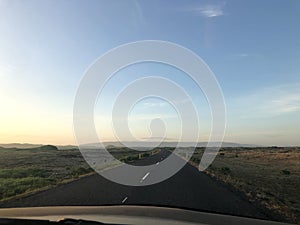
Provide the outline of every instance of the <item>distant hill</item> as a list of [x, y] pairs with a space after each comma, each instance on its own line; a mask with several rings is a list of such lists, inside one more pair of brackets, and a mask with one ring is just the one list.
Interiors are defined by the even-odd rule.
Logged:
[[35, 148], [38, 150], [43, 150], [47, 151], [58, 150], [58, 148], [56, 146], [52, 145], [45, 145]]
[[[35, 144], [23, 143], [12, 143], [8, 144], [0, 144], [0, 147], [6, 148], [10, 148], [29, 149], [40, 148], [41, 150], [46, 149], [53, 149], [60, 150], [77, 149], [78, 147], [79, 146], [71, 145], [56, 145], [58, 146], [50, 145]], [[119, 148], [123, 147], [127, 144], [136, 148], [147, 148], [153, 146], [153, 142], [148, 142], [144, 141], [146, 142], [126, 142], [122, 143], [118, 142], [105, 142], [103, 143], [106, 148]], [[227, 142], [223, 142], [221, 147], [263, 147], [259, 145], [247, 144], [246, 144]], [[177, 142], [164, 142], [159, 145], [159, 147], [175, 147], [177, 146]], [[189, 147], [193, 145], [191, 142], [181, 142], [178, 147]], [[100, 145], [98, 145], [94, 143], [93, 143], [82, 145], [89, 148], [96, 148]], [[199, 142], [196, 147], [206, 147], [207, 143], [208, 142]], [[217, 142], [211, 142], [212, 146], [217, 146]], [[53, 148], [48, 146], [52, 146], [56, 148]]]
[[33, 148], [41, 147], [43, 145], [39, 144], [35, 144], [23, 143], [11, 143], [7, 144], [0, 144], [0, 147], [7, 148], [18, 148], [22, 149]]
[[[103, 142], [104, 146], [108, 148], [113, 148], [113, 147], [117, 148], [124, 147], [127, 145], [136, 147], [137, 148], [146, 148], [152, 146], [153, 146], [153, 142], [122, 142], [124, 143], [116, 142]], [[262, 147], [262, 146], [250, 144], [244, 144], [228, 142], [223, 142], [221, 147]], [[178, 143], [176, 142], [164, 142], [160, 144], [159, 143], [159, 147], [176, 147]], [[193, 142], [182, 142], [177, 146], [182, 147], [188, 147], [193, 146]], [[92, 148], [97, 148], [98, 144], [96, 143], [89, 143], [91, 144], [86, 144], [81, 146]], [[199, 142], [196, 147], [205, 147], [207, 146], [207, 142]], [[212, 142], [211, 145], [213, 147], [217, 146], [219, 144], [216, 142]]]
[[[32, 149], [36, 148], [45, 149], [50, 149], [52, 148], [48, 146], [52, 146], [59, 150], [75, 149], [79, 147], [72, 145], [60, 145], [56, 146], [52, 145], [32, 144], [26, 143], [10, 143], [8, 144], [0, 144], [0, 147], [5, 148], [10, 148], [27, 149]], [[53, 147], [52, 149], [54, 149]]]

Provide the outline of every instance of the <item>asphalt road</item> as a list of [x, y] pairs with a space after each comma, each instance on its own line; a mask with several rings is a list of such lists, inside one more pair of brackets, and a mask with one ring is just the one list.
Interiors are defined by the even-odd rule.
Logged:
[[[162, 182], [147, 186], [128, 186], [117, 184], [108, 180], [97, 174], [82, 178], [67, 184], [61, 185], [48, 190], [39, 192], [21, 199], [13, 200], [0, 204], [0, 207], [22, 207], [45, 206], [65, 206], [84, 205], [88, 206], [95, 205], [149, 205], [170, 206], [182, 208], [196, 209], [196, 210], [250, 217], [270, 219], [270, 217], [264, 209], [258, 205], [250, 202], [241, 194], [216, 181], [187, 163], [177, 174]], [[135, 165], [147, 165], [152, 164], [157, 165], [157, 169], [152, 169], [150, 172], [142, 171], [139, 177], [135, 177], [131, 179], [139, 179], [139, 182], [145, 182], [160, 173], [159, 165], [163, 159], [168, 156], [168, 152], [162, 150], [160, 153], [142, 160], [135, 162]], [[122, 171], [122, 166], [111, 169]], [[182, 160], [179, 156], [177, 160]]]

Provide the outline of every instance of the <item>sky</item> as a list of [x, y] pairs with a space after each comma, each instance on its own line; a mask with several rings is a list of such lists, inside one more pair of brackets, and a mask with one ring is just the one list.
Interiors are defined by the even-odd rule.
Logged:
[[[120, 45], [141, 40], [159, 40], [172, 42], [191, 50], [204, 60], [216, 77], [222, 90], [226, 106], [226, 129], [224, 141], [242, 143], [264, 145], [300, 145], [300, 15], [300, 2], [292, 0], [282, 1], [275, 0], [257, 1], [250, 0], [240, 1], [188, 1], [168, 0], [136, 1], [98, 0], [76, 1], [0, 0], [0, 143], [76, 144], [73, 128], [73, 105], [77, 89], [85, 73], [95, 60], [108, 51]], [[126, 85], [143, 76], [162, 76], [175, 82], [187, 91], [199, 113], [200, 141], [206, 141], [210, 135], [211, 117], [206, 97], [184, 73], [169, 66], [155, 63], [143, 63], [125, 68], [116, 73], [104, 89], [95, 106], [95, 127], [106, 141], [116, 140], [111, 126], [110, 113], [116, 98]], [[151, 136], [151, 120], [158, 118], [164, 120], [166, 128], [165, 133], [167, 140], [177, 140], [180, 128], [177, 111], [163, 99], [147, 98], [137, 102], [128, 114], [128, 122], [130, 130], [135, 137], [142, 140]], [[184, 103], [185, 99], [177, 99]]]

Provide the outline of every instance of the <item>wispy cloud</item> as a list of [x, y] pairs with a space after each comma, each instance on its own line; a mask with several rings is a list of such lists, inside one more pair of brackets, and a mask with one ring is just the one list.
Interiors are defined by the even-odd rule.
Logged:
[[291, 93], [291, 94], [279, 97], [271, 101], [270, 103], [274, 109], [275, 112], [280, 113], [286, 113], [300, 111], [300, 92], [298, 93]]
[[238, 53], [230, 54], [228, 55], [228, 59], [233, 60], [239, 59], [252, 58], [250, 59], [255, 58], [262, 58], [263, 56], [262, 54], [256, 53], [252, 53], [240, 52], [242, 53]]
[[205, 17], [215, 17], [224, 15], [223, 11], [221, 7], [217, 5], [209, 5], [202, 7], [197, 10]]
[[217, 17], [222, 16], [224, 15], [224, 11], [223, 9], [225, 5], [224, 3], [221, 3], [217, 4], [208, 4], [196, 7], [195, 7], [189, 11], [193, 11], [204, 17], [209, 18]]
[[240, 115], [244, 118], [251, 117], [262, 117], [278, 116], [291, 113], [300, 112], [300, 82], [295, 84], [289, 84], [271, 87], [267, 87], [257, 91], [255, 93], [245, 96], [240, 97], [231, 102], [231, 108]]

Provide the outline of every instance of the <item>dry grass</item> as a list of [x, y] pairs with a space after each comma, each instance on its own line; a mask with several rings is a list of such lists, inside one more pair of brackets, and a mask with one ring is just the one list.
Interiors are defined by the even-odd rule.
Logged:
[[[6, 148], [0, 147], [0, 202], [9, 199], [46, 188], [50, 188], [65, 182], [69, 182], [83, 176], [94, 172], [86, 162], [82, 156], [79, 150], [75, 148], [59, 150], [54, 146], [48, 146], [41, 148], [29, 148], [25, 149], [11, 148]], [[129, 162], [147, 157], [158, 152], [157, 150], [142, 153], [126, 148], [115, 148], [110, 150], [114, 157], [124, 162]]]
[[60, 150], [50, 149], [43, 149], [43, 150], [36, 148], [30, 149], [4, 148], [0, 148], [0, 200], [4, 200], [18, 195], [34, 191], [41, 188], [54, 186], [65, 180], [75, 179], [81, 175], [89, 173], [92, 171], [82, 157], [80, 153], [77, 149]]
[[[270, 209], [277, 212], [285, 217], [292, 222], [300, 223], [300, 148], [295, 147], [285, 148], [274, 148], [225, 148], [221, 150], [213, 163], [206, 172], [211, 176], [223, 181], [245, 193], [252, 201], [257, 200]], [[198, 154], [194, 156], [193, 161], [198, 161], [202, 154], [203, 149], [198, 149]]]

